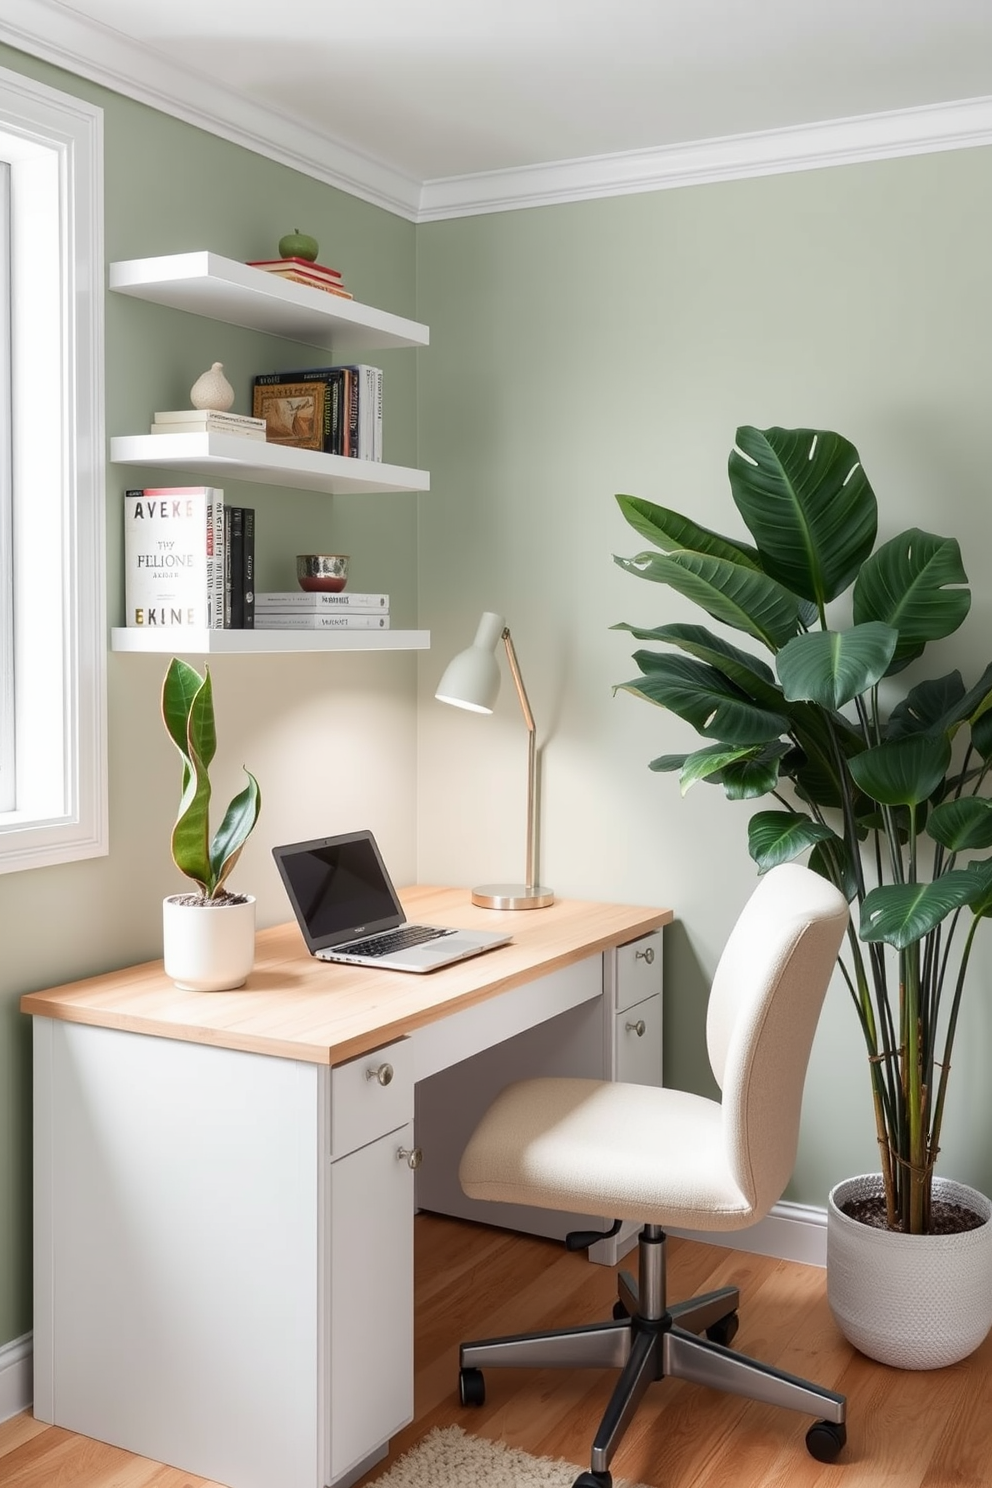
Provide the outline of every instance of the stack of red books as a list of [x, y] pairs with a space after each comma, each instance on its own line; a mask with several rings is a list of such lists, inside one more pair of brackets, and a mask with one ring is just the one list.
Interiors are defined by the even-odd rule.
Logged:
[[353, 296], [345, 289], [340, 271], [299, 257], [291, 257], [277, 260], [249, 261], [248, 265], [294, 282], [304, 284], [349, 299]]

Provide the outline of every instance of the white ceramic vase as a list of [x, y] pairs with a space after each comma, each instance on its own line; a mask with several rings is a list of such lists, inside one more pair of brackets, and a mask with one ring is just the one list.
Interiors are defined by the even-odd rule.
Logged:
[[204, 410], [228, 411], [232, 407], [235, 396], [234, 389], [224, 374], [222, 362], [214, 362], [211, 367], [198, 378], [190, 390], [191, 403], [194, 408]]
[[883, 1363], [906, 1369], [939, 1369], [965, 1358], [983, 1342], [992, 1325], [992, 1201], [975, 1189], [943, 1178], [934, 1179], [934, 1196], [969, 1208], [985, 1218], [981, 1227], [951, 1235], [907, 1235], [864, 1225], [841, 1212], [844, 1202], [883, 1191], [880, 1174], [849, 1178], [831, 1190], [827, 1211], [827, 1281], [829, 1306], [842, 1333], [858, 1350]]
[[210, 992], [234, 989], [244, 985], [254, 963], [255, 935], [255, 898], [247, 895], [242, 903], [190, 904], [180, 902], [184, 896], [169, 896], [163, 902], [163, 943], [165, 973], [183, 990]]

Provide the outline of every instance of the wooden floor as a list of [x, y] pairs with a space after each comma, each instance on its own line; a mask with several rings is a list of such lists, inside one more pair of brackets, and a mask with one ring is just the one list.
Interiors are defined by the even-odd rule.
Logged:
[[[849, 1396], [848, 1446], [837, 1465], [818, 1465], [805, 1451], [804, 1434], [810, 1418], [720, 1395], [702, 1387], [664, 1380], [650, 1389], [613, 1462], [614, 1474], [660, 1488], [989, 1488], [992, 1483], [992, 1337], [964, 1363], [934, 1373], [896, 1371], [872, 1363], [845, 1344], [830, 1319], [822, 1270], [675, 1239], [669, 1241], [669, 1291], [673, 1300], [726, 1283], [742, 1288], [741, 1325], [735, 1346]], [[587, 1468], [589, 1444], [615, 1378], [613, 1371], [489, 1371], [487, 1404], [480, 1410], [463, 1410], [457, 1399], [457, 1345], [462, 1339], [608, 1317], [615, 1295], [615, 1273], [562, 1250], [560, 1244], [421, 1214], [417, 1219], [416, 1421], [391, 1443], [390, 1462], [433, 1427], [452, 1424], [540, 1455], [561, 1457]], [[0, 1483], [5, 1488], [217, 1488], [205, 1480], [37, 1422], [27, 1413], [0, 1425]], [[361, 1482], [366, 1486], [388, 1466], [383, 1462]], [[634, 1255], [621, 1264], [634, 1269]]]

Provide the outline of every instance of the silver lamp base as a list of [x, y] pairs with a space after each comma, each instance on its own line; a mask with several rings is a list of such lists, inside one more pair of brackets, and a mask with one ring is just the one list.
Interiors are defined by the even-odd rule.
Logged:
[[473, 904], [480, 907], [502, 910], [522, 910], [549, 907], [554, 901], [554, 892], [546, 886], [505, 883], [479, 885], [471, 891], [471, 899]]

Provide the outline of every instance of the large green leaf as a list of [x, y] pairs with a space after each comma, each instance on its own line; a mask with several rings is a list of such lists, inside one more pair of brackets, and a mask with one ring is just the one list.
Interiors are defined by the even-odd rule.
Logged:
[[186, 791], [191, 767], [187, 751], [187, 725], [193, 698], [203, 684], [203, 679], [191, 666], [175, 657], [170, 663], [163, 684], [161, 703], [162, 716], [168, 733], [183, 759], [182, 792]]
[[210, 893], [212, 877], [209, 849], [209, 807], [211, 790], [207, 768], [216, 750], [211, 680], [207, 669], [204, 678], [185, 662], [174, 657], [169, 666], [163, 686], [162, 711], [167, 730], [183, 760], [182, 795], [171, 841], [173, 858], [180, 871], [193, 880], [203, 895]]
[[621, 622], [610, 629], [626, 630], [637, 639], [669, 643], [699, 660], [710, 664], [757, 701], [770, 708], [781, 710], [783, 699], [771, 668], [759, 658], [733, 645], [702, 626], [676, 623], [645, 629]]
[[738, 760], [728, 763], [722, 771], [721, 779], [727, 798], [731, 800], [748, 800], [760, 798], [774, 790], [779, 783], [781, 759], [789, 752], [790, 746], [787, 742], [775, 741], [743, 755]]
[[235, 865], [245, 842], [256, 824], [261, 806], [261, 793], [256, 778], [245, 768], [248, 784], [244, 790], [233, 798], [213, 839], [210, 856], [213, 879], [213, 894], [217, 894]]
[[856, 626], [846, 631], [816, 631], [794, 637], [776, 656], [776, 665], [787, 701], [812, 701], [827, 710], [837, 710], [874, 685], [885, 673], [898, 639], [896, 631], [883, 624], [872, 623]]
[[755, 704], [714, 669], [683, 656], [640, 651], [633, 658], [644, 674], [643, 678], [620, 684], [620, 688], [668, 709], [691, 724], [702, 736], [734, 744], [758, 744], [777, 738], [787, 729], [787, 719]]
[[756, 569], [761, 568], [756, 551], [748, 545], [736, 542], [699, 525], [683, 515], [640, 498], [617, 494], [616, 499], [623, 515], [633, 529], [662, 551], [685, 549], [718, 557]]
[[821, 607], [849, 587], [873, 548], [877, 526], [877, 504], [854, 445], [838, 434], [825, 430], [740, 427], [728, 466], [733, 498], [757, 545], [764, 571], [799, 596]]
[[205, 667], [203, 684], [194, 694], [191, 701], [187, 723], [187, 753], [198, 760], [204, 768], [208, 767], [215, 756], [217, 743], [211, 678], [209, 668]]
[[614, 558], [615, 562], [627, 572], [652, 581], [667, 584], [702, 608], [716, 620], [750, 634], [774, 651], [797, 633], [798, 625], [798, 608], [795, 596], [766, 575], [737, 563], [693, 552], [678, 551], [668, 555], [644, 553], [633, 559]]
[[916, 806], [930, 797], [942, 783], [951, 759], [951, 745], [945, 736], [916, 735], [905, 739], [885, 742], [848, 760], [848, 769], [858, 788], [883, 806]]
[[683, 797], [694, 783], [703, 780], [721, 779], [726, 766], [752, 754], [754, 746], [732, 746], [719, 743], [691, 753], [685, 757], [680, 775], [680, 790]]
[[968, 900], [969, 907], [977, 917], [986, 918], [992, 916], [992, 860], [986, 859], [975, 861], [968, 865], [969, 869], [975, 876], [980, 885]]
[[974, 748], [986, 763], [992, 762], [992, 711], [985, 711], [975, 719], [971, 727], [971, 742]]
[[672, 773], [681, 770], [689, 756], [687, 753], [681, 754], [669, 754], [658, 757], [649, 763], [649, 769], [656, 772]]
[[859, 935], [865, 942], [883, 942], [901, 950], [919, 941], [952, 913], [985, 891], [985, 881], [980, 873], [968, 868], [952, 870], [930, 883], [888, 884], [872, 889], [863, 900]]
[[939, 804], [931, 813], [927, 825], [928, 834], [951, 852], [956, 852], [992, 847], [992, 800], [982, 797], [964, 797]]
[[680, 778], [681, 793], [685, 795], [688, 789], [699, 780], [722, 783], [728, 798], [733, 800], [754, 799], [769, 793], [778, 783], [778, 761], [790, 746], [775, 742], [759, 746], [733, 746], [720, 743], [705, 748], [683, 757]]
[[212, 874], [209, 850], [209, 808], [211, 789], [206, 765], [193, 748], [189, 748], [187, 754], [186, 782], [171, 840], [173, 858], [180, 871], [193, 880], [203, 895], [209, 895], [212, 888]]
[[955, 670], [943, 677], [922, 682], [913, 687], [899, 703], [893, 707], [885, 732], [886, 739], [897, 739], [924, 732], [944, 732], [949, 726], [945, 722], [966, 696], [961, 672]]
[[853, 616], [856, 624], [879, 620], [899, 633], [891, 670], [897, 671], [910, 660], [920, 655], [928, 642], [951, 634], [962, 624], [971, 604], [970, 590], [954, 586], [967, 584], [958, 542], [913, 528], [886, 542], [863, 563], [853, 589]]
[[967, 720], [972, 726], [992, 708], [992, 663], [984, 669], [977, 683], [947, 709], [946, 714], [931, 726], [931, 732], [945, 732], [953, 735], [959, 725]]
[[748, 850], [762, 873], [781, 863], [790, 861], [815, 844], [836, 837], [830, 828], [802, 814], [786, 811], [769, 811], [755, 813], [748, 822]]

